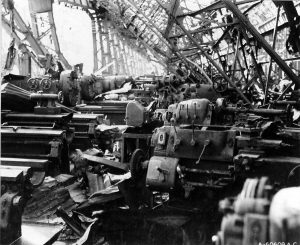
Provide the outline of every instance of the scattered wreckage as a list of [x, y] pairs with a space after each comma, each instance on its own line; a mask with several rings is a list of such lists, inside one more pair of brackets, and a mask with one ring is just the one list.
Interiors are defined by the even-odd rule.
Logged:
[[[213, 236], [213, 242], [218, 245], [235, 244], [252, 244], [270, 241], [299, 242], [299, 226], [298, 209], [289, 214], [283, 205], [296, 208], [297, 200], [285, 198], [290, 195], [297, 196], [300, 176], [300, 130], [299, 126], [300, 110], [299, 78], [262, 37], [234, 4], [228, 0], [215, 2], [233, 12], [234, 20], [228, 17], [227, 28], [211, 49], [204, 50], [175, 17], [176, 24], [206, 58], [207, 63], [199, 65], [184, 56], [176, 71], [165, 76], [146, 75], [134, 78], [123, 75], [107, 76], [85, 75], [78, 69], [55, 72], [39, 77], [30, 77], [10, 75], [4, 77], [1, 88], [2, 105], [1, 118], [1, 180], [1, 243], [9, 244], [21, 236], [22, 219], [40, 221], [55, 216], [60, 217], [67, 226], [60, 234], [60, 239], [74, 237], [78, 244], [133, 243], [138, 236], [147, 244], [205, 244], [219, 227], [222, 218], [216, 215], [218, 200], [241, 192], [236, 199], [226, 199], [219, 205], [226, 215], [223, 219], [220, 232]], [[276, 86], [257, 61], [252, 47], [259, 44], [286, 74], [288, 78]], [[220, 56], [217, 50], [224, 39], [235, 50], [240, 50], [244, 57], [243, 63], [236, 54], [233, 66], [228, 64], [224, 55]], [[291, 34], [286, 44], [290, 53], [298, 52], [299, 38]], [[295, 16], [287, 11], [295, 8], [289, 3], [279, 3], [286, 9], [290, 25]], [[223, 69], [210, 57], [215, 52]], [[245, 50], [254, 64], [246, 64]], [[180, 56], [172, 44], [165, 42]]]
[[[160, 82], [150, 80], [146, 83], [156, 84], [153, 92], [141, 87], [132, 90], [133, 94], [141, 94], [127, 103], [124, 118], [125, 125], [105, 125], [108, 121], [103, 114], [93, 114], [79, 113], [74, 109], [66, 109], [55, 102], [59, 97], [44, 93], [26, 93], [26, 101], [37, 100], [36, 105], [31, 106], [28, 112], [2, 112], [2, 122], [1, 139], [5, 143], [2, 148], [2, 159], [5, 163], [2, 178], [6, 180], [1, 202], [10, 203], [7, 207], [7, 225], [2, 227], [2, 232], [10, 229], [11, 225], [21, 226], [21, 211], [16, 225], [9, 214], [19, 202], [13, 199], [24, 200], [20, 204], [24, 205], [28, 200], [30, 208], [34, 203], [30, 200], [30, 193], [41, 185], [46, 176], [55, 176], [59, 174], [75, 174], [89, 190], [90, 198], [72, 211], [90, 218], [97, 217], [97, 222], [93, 223], [93, 232], [99, 231], [99, 220], [106, 220], [106, 212], [114, 217], [127, 217], [126, 211], [119, 213], [118, 206], [128, 205], [130, 215], [136, 214], [136, 220], [143, 220], [138, 210], [146, 217], [144, 221], [148, 224], [142, 229], [158, 229], [158, 219], [175, 220], [183, 220], [178, 229], [188, 229], [185, 239], [195, 242], [200, 238], [195, 235], [199, 230], [190, 231], [190, 227], [201, 219], [203, 207], [201, 196], [210, 196], [209, 200], [214, 202], [240, 190], [239, 186], [249, 177], [267, 176], [279, 186], [299, 185], [299, 129], [296, 125], [298, 119], [294, 117], [293, 110], [298, 111], [297, 99], [272, 103], [273, 108], [254, 108], [250, 105], [239, 102], [234, 105], [232, 97], [222, 98], [220, 93], [214, 90], [213, 86], [201, 85], [195, 87], [185, 84], [167, 83], [174, 91], [178, 85], [177, 93], [163, 91], [163, 96], [170, 96], [168, 100], [162, 98], [159, 91]], [[56, 212], [78, 236], [82, 236], [87, 226], [74, 218], [69, 217], [60, 207]], [[192, 218], [185, 209], [179, 214], [172, 211], [172, 204], [179, 200], [189, 204], [191, 209], [197, 208]], [[6, 85], [2, 91], [6, 94], [19, 89], [14, 85]], [[103, 153], [109, 149], [111, 153], [117, 141], [118, 154]], [[160, 241], [153, 233], [144, 239]], [[6, 177], [4, 173], [14, 170], [15, 176]], [[91, 215], [99, 209], [103, 209], [105, 214]], [[161, 211], [150, 213], [157, 206], [163, 207]], [[69, 160], [69, 151], [76, 150]], [[8, 234], [7, 240], [16, 239]], [[17, 186], [22, 189], [13, 189], [12, 184]], [[74, 164], [71, 171], [70, 161]], [[109, 234], [106, 226], [104, 233]], [[168, 198], [162, 193], [169, 193]], [[112, 211], [105, 211], [109, 206]], [[93, 146], [99, 149], [90, 150]], [[182, 236], [175, 236], [180, 240]]]

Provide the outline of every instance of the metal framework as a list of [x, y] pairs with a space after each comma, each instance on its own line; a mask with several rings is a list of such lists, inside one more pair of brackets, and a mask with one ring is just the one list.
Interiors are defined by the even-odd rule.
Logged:
[[[94, 72], [104, 72], [108, 74], [117, 74], [140, 75], [147, 72], [151, 59], [173, 72], [177, 69], [177, 63], [181, 62], [190, 69], [196, 80], [201, 80], [198, 74], [196, 64], [203, 68], [209, 64], [236, 90], [246, 103], [251, 103], [236, 85], [236, 76], [239, 76], [247, 84], [249, 77], [241, 71], [246, 69], [250, 74], [250, 63], [254, 65], [255, 69], [259, 71], [258, 52], [258, 46], [263, 48], [270, 57], [266, 79], [259, 72], [258, 81], [263, 89], [266, 99], [268, 91], [268, 83], [271, 73], [272, 63], [276, 63], [298, 88], [300, 84], [300, 80], [275, 50], [276, 33], [287, 26], [292, 26], [296, 23], [291, 23], [296, 14], [295, 7], [299, 7], [299, 1], [294, 1], [290, 5], [284, 4], [283, 11], [279, 12], [279, 4], [270, 2], [270, 8], [276, 10], [273, 15], [269, 13], [265, 20], [257, 26], [252, 19], [253, 12], [257, 11], [264, 1], [252, 0], [243, 0], [237, 1], [223, 0], [204, 5], [200, 1], [172, 0], [146, 0], [142, 1], [134, 0], [58, 0], [54, 3], [63, 4], [68, 7], [80, 8], [88, 14], [91, 20], [93, 43]], [[38, 39], [39, 35], [37, 26], [33, 24], [30, 31], [15, 12], [16, 22], [21, 31], [27, 33], [26, 38], [37, 54], [45, 54], [46, 50]], [[52, 12], [49, 12], [48, 17], [56, 51], [62, 60], [67, 63], [60, 51], [59, 43], [56, 34]], [[273, 31], [273, 42], [272, 47], [262, 36]], [[10, 28], [8, 19], [2, 16], [4, 26]], [[33, 21], [36, 16], [36, 12], [31, 16]], [[204, 69], [200, 73], [205, 73]], [[291, 13], [287, 14], [288, 9]]]

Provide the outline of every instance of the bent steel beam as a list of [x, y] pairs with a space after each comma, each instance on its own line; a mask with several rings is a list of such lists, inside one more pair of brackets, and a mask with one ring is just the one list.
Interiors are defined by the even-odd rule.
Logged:
[[[38, 60], [36, 55], [28, 49], [26, 45], [23, 45], [23, 49], [26, 53], [30, 54], [29, 55], [40, 68], [43, 68], [43, 66]], [[11, 32], [11, 25], [7, 19], [3, 16], [2, 17], [2, 25], [5, 30], [9, 33]], [[15, 39], [16, 43], [18, 46], [23, 43], [23, 42], [16, 32], [14, 30], [11, 34]]]
[[[277, 37], [277, 33], [278, 25], [280, 14], [281, 6], [278, 6], [277, 9], [277, 14], [276, 18], [275, 25], [273, 33], [273, 40], [272, 47], [275, 51], [275, 46]], [[264, 95], [265, 93], [264, 100], [263, 104], [267, 103], [266, 102], [267, 95], [268, 91], [269, 82], [272, 69], [272, 59], [270, 56], [269, 64], [267, 72], [267, 78], [265, 88]]]
[[15, 21], [20, 30], [25, 35], [25, 41], [26, 39], [29, 43], [31, 47], [37, 55], [46, 55], [47, 51], [45, 47], [35, 38], [33, 34], [24, 21], [19, 13], [16, 9], [13, 9], [13, 10]]
[[[236, 86], [230, 79], [224, 71], [214, 60], [210, 55], [206, 53], [206, 52], [197, 41], [190, 33], [190, 32], [186, 30], [186, 29], [180, 21], [175, 17], [166, 9], [165, 8], [166, 13], [174, 18], [174, 19], [176, 23], [181, 29], [189, 38], [201, 52], [201, 54], [205, 56], [208, 61], [214, 65], [214, 66], [228, 83], [234, 88], [244, 101], [250, 105], [252, 107], [251, 103], [245, 96]], [[157, 0], [156, 1], [159, 3]]]
[[286, 74], [292, 81], [295, 85], [296, 89], [300, 88], [300, 79], [289, 67], [279, 55], [272, 48], [266, 41], [263, 37], [255, 28], [250, 22], [242, 13], [237, 7], [234, 3], [229, 0], [222, 0], [226, 6], [235, 16], [241, 23], [241, 25], [253, 35], [265, 50], [278, 65]]
[[72, 67], [64, 56], [62, 52], [61, 51], [57, 34], [56, 29], [55, 23], [53, 15], [53, 11], [49, 11], [51, 12], [48, 12], [48, 19], [51, 27], [51, 31], [52, 37], [54, 44], [55, 48], [55, 52], [56, 52], [58, 56], [60, 61], [62, 62], [66, 69], [72, 69]]
[[[165, 31], [164, 35], [167, 37], [169, 37], [169, 35], [173, 26], [174, 22], [174, 21], [169, 15], [168, 19], [168, 23], [166, 28]], [[172, 14], [173, 15], [175, 16], [178, 8], [179, 8], [180, 4], [180, 1], [178, 0], [173, 0], [173, 2], [171, 2], [170, 7]]]

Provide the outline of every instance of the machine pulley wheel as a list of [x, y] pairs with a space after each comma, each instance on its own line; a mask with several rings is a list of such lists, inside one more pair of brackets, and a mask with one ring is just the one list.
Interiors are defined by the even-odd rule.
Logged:
[[136, 149], [133, 153], [130, 160], [130, 168], [132, 179], [135, 180], [139, 179], [142, 176], [143, 172], [142, 163], [145, 159], [145, 155], [143, 151], [140, 149]]
[[240, 198], [242, 199], [247, 198], [267, 198], [266, 187], [270, 182], [268, 177], [263, 177], [259, 179], [246, 179], [243, 188], [239, 197]]
[[213, 87], [216, 92], [220, 93], [225, 92], [228, 88], [228, 82], [221, 76], [215, 76], [215, 78], [214, 76], [212, 80], [213, 84]]
[[50, 89], [52, 83], [51, 83], [50, 79], [46, 78], [43, 78], [40, 82], [40, 84], [43, 89], [43, 90], [47, 90]]
[[259, 198], [265, 198], [266, 196], [266, 185], [270, 184], [269, 183], [269, 178], [267, 177], [262, 177], [259, 181], [258, 188], [257, 186], [256, 196], [254, 197]]
[[259, 179], [246, 179], [246, 180], [244, 184], [243, 188], [239, 197], [240, 198], [244, 199], [245, 198], [254, 198], [256, 194], [257, 187], [259, 183]]
[[27, 83], [28, 87], [32, 90], [36, 90], [38, 87], [39, 86], [38, 79], [34, 78], [29, 78], [31, 79], [28, 79]]

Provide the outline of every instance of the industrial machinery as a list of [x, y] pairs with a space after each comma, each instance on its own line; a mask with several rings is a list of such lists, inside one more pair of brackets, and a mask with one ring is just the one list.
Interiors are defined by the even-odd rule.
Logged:
[[[58, 103], [57, 100], [61, 100], [63, 95], [52, 93], [44, 93], [40, 91], [35, 93], [30, 93], [15, 86], [8, 83], [6, 83], [7, 90], [9, 90], [8, 96], [15, 94], [20, 96], [11, 98], [18, 98], [21, 102], [31, 102], [37, 104], [32, 108], [26, 107], [26, 113], [19, 113], [23, 107], [19, 105], [16, 109], [16, 111], [5, 113], [2, 118], [2, 124], [12, 126], [47, 127], [49, 130], [54, 129], [66, 130], [67, 138], [70, 145], [71, 149], [79, 148], [84, 150], [94, 145], [92, 144], [97, 144], [95, 137], [95, 129], [97, 125], [103, 123], [103, 115], [91, 113], [81, 114]], [[9, 106], [9, 97], [3, 97], [4, 104]], [[62, 113], [62, 110], [69, 112], [70, 113]], [[8, 107], [8, 108], [12, 109], [14, 108]]]
[[34, 112], [37, 114], [57, 114], [61, 112], [61, 107], [58, 106], [57, 107], [55, 102], [57, 101], [58, 97], [58, 95], [54, 94], [49, 94], [35, 93], [30, 95], [30, 99], [34, 101], [37, 101], [37, 105], [34, 108]]
[[45, 177], [48, 172], [48, 165], [54, 164], [49, 161], [50, 160], [44, 159], [9, 158], [1, 157], [0, 175], [1, 179], [1, 195], [0, 199], [1, 211], [1, 222], [0, 226], [1, 230], [0, 244], [10, 244], [15, 240], [21, 236], [21, 227], [23, 210], [26, 204], [29, 199], [34, 188], [38, 188], [43, 182]]
[[69, 173], [70, 169], [69, 162], [69, 147], [66, 136], [66, 131], [62, 130], [57, 130], [50, 128], [44, 128], [32, 127], [32, 128], [17, 126], [1, 126], [1, 139], [2, 143], [1, 148], [1, 157], [5, 157], [37, 159], [45, 159], [50, 161], [50, 165], [48, 170], [47, 175], [55, 175], [59, 173]]
[[44, 127], [48, 127], [57, 129], [66, 130], [68, 140], [70, 144], [70, 149], [73, 150], [77, 148], [84, 150], [88, 148], [93, 146], [93, 144], [97, 144], [95, 129], [97, 125], [101, 124], [103, 121], [103, 114], [83, 114], [63, 113], [46, 115], [29, 113], [8, 113], [3, 119], [2, 121], [11, 126], [27, 126]]
[[106, 116], [106, 121], [107, 119], [108, 124], [112, 124], [121, 125], [125, 124], [125, 120], [126, 107], [129, 102], [130, 101], [115, 101], [107, 100], [103, 101], [95, 101], [91, 102], [87, 105], [77, 105], [74, 109], [82, 114], [102, 114]]
[[240, 194], [235, 198], [227, 198], [220, 202], [220, 209], [224, 214], [220, 230], [212, 239], [215, 245], [235, 245], [242, 244], [249, 245], [269, 243], [275, 243], [296, 244], [300, 242], [299, 230], [300, 228], [299, 205], [296, 204], [299, 202], [299, 187], [291, 187], [282, 189], [274, 195], [276, 191], [276, 187], [270, 183], [267, 177], [263, 177], [259, 179], [247, 179]]
[[[1, 244], [10, 244], [21, 236], [21, 230], [22, 216], [23, 210], [27, 200], [30, 198], [30, 194], [33, 187], [33, 183], [38, 185], [44, 180], [41, 177], [39, 184], [35, 181], [37, 180], [33, 175], [33, 171], [31, 167], [27, 166], [22, 166], [2, 165], [0, 166], [1, 188], [1, 194], [0, 201], [1, 209], [0, 240]], [[3, 164], [2, 159], [0, 164]]]
[[[171, 105], [165, 117], [165, 125], [154, 130], [151, 141], [153, 153], [148, 162], [139, 149], [139, 158], [132, 157], [132, 171], [146, 171], [146, 184], [150, 189], [182, 193], [187, 198], [194, 191], [205, 188], [222, 189], [227, 187], [238, 181], [242, 181], [248, 177], [265, 175], [283, 185], [289, 182], [293, 169], [299, 167], [300, 159], [299, 150], [299, 129], [286, 127], [279, 119], [284, 111], [278, 110], [253, 109], [248, 113], [243, 113], [243, 119], [234, 124], [222, 125], [214, 125], [214, 118], [219, 112], [214, 105], [206, 99], [195, 99], [181, 102], [176, 105]], [[228, 107], [223, 110], [233, 111], [240, 115], [239, 109]], [[272, 121], [267, 116], [272, 119], [276, 115], [278, 120]]]
[[10, 74], [3, 77], [2, 84], [8, 82], [17, 86], [23, 89], [33, 92], [42, 91], [45, 93], [53, 93], [57, 94], [59, 92], [58, 89], [58, 81], [57, 79], [53, 79], [51, 76], [47, 75], [39, 77], [29, 77], [18, 75]]
[[0, 159], [2, 167], [8, 166], [8, 168], [18, 168], [27, 167], [31, 168], [30, 183], [31, 181], [32, 187], [38, 187], [43, 181], [46, 176], [46, 173], [49, 173], [49, 164], [51, 168], [51, 161], [50, 161], [46, 159], [39, 159], [21, 158], [17, 158], [1, 157]]
[[92, 102], [98, 95], [113, 91], [122, 87], [126, 83], [132, 81], [131, 77], [121, 75], [115, 76], [97, 76], [93, 74], [89, 75], [85, 75], [77, 71], [66, 70], [61, 73], [59, 82], [58, 86], [62, 92], [63, 99], [63, 103], [68, 106], [75, 106], [82, 101], [88, 104]]
[[[29, 2], [31, 26], [26, 24], [14, 7], [13, 1], [6, 0], [4, 4], [2, 19], [5, 27], [13, 39], [8, 51], [5, 69], [12, 70], [14, 61], [24, 62], [20, 74], [33, 74], [45, 69], [40, 77], [6, 76], [3, 81], [12, 83], [27, 91], [6, 85], [8, 92], [2, 94], [10, 111], [1, 113], [2, 124], [1, 131], [1, 159], [5, 164], [1, 167], [2, 187], [1, 206], [5, 208], [1, 215], [1, 236], [9, 242], [20, 236], [21, 209], [32, 188], [39, 185], [47, 174], [69, 173], [69, 150], [77, 150], [72, 156], [75, 173], [86, 182], [83, 172], [87, 172], [91, 193], [98, 190], [96, 182], [109, 170], [119, 173], [127, 173], [129, 163], [131, 175], [125, 182], [134, 193], [132, 200], [145, 190], [146, 198], [167, 191], [170, 203], [176, 199], [194, 205], [192, 201], [205, 202], [201, 195], [227, 194], [238, 191], [246, 179], [242, 192], [232, 206], [232, 201], [228, 199], [222, 209], [231, 212], [223, 221], [220, 234], [213, 240], [218, 244], [252, 244], [270, 241], [299, 241], [299, 208], [288, 197], [292, 195], [299, 196], [299, 189], [286, 189], [272, 197], [273, 188], [269, 183], [276, 182], [276, 186], [299, 185], [300, 169], [300, 102], [300, 81], [294, 69], [282, 59], [295, 60], [299, 58], [284, 55], [282, 42], [287, 33], [285, 27], [290, 26], [290, 34], [285, 43], [288, 54], [294, 54], [300, 51], [298, 1], [274, 1], [272, 13], [255, 26], [251, 16], [260, 16], [252, 11], [264, 1], [248, 1], [219, 0], [198, 9], [189, 6], [192, 1], [139, 1], [135, 0], [113, 1], [91, 1], [59, 0], [63, 5], [84, 10], [91, 17], [94, 61], [94, 74], [86, 75], [82, 74], [82, 64], [76, 65], [72, 71], [60, 51], [52, 10], [52, 0], [42, 5], [39, 0]], [[116, 74], [140, 74], [151, 62], [161, 63], [168, 73], [165, 77], [145, 76], [136, 78]], [[49, 41], [54, 44], [58, 57], [68, 70], [63, 70], [62, 65], [55, 71], [54, 59], [40, 42], [51, 31]], [[112, 154], [112, 159], [121, 156], [120, 162], [105, 158], [103, 152], [112, 149], [115, 138], [122, 139], [121, 150]], [[274, 74], [278, 69], [287, 80], [277, 89], [271, 75], [273, 69]], [[101, 125], [106, 114], [114, 124], [127, 124], [123, 127]], [[184, 228], [174, 229], [176, 225], [169, 229], [182, 234], [182, 242], [189, 243]], [[158, 223], [175, 223], [171, 216], [159, 216]], [[141, 204], [138, 199], [134, 208], [152, 207], [151, 199]], [[185, 209], [193, 216], [203, 205]], [[39, 31], [38, 26], [41, 22], [50, 25], [49, 31], [43, 28]], [[294, 208], [290, 214], [284, 209], [285, 205]], [[155, 236], [156, 229], [148, 229], [150, 236]], [[49, 12], [46, 21], [39, 14]], [[105, 71], [112, 76], [96, 76]], [[83, 230], [75, 225], [79, 235], [83, 235]], [[58, 214], [71, 221], [60, 209]], [[80, 152], [96, 145], [98, 149]], [[259, 180], [246, 178], [266, 176]], [[21, 54], [16, 53], [15, 40]], [[16, 233], [12, 234], [12, 227], [16, 227]], [[281, 34], [276, 42], [276, 37], [280, 30]], [[155, 73], [160, 73], [154, 65]], [[70, 113], [62, 113], [63, 108]], [[108, 224], [101, 220], [103, 226]], [[285, 13], [280, 12], [283, 6]]]

